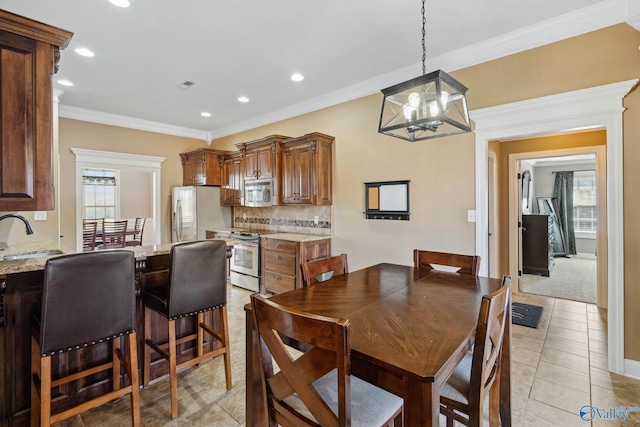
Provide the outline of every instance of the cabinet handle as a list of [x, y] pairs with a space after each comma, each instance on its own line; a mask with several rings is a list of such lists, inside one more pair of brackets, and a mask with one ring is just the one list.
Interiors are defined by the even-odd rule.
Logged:
[[277, 257], [278, 260], [282, 260], [282, 258], [279, 254]]
[[276, 276], [276, 280], [281, 280], [282, 279], [281, 276]]
[[282, 245], [278, 244], [277, 243], [276, 248], [281, 248], [281, 246]]

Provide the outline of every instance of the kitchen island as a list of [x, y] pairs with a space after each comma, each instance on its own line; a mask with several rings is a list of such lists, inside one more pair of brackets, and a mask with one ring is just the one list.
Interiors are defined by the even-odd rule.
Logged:
[[[32, 314], [40, 312], [44, 279], [44, 270], [47, 258], [75, 252], [53, 241], [27, 242], [0, 245], [0, 289], [4, 322], [0, 326], [0, 427], [10, 426], [28, 426], [30, 417], [31, 322]], [[110, 389], [109, 371], [57, 388], [54, 394], [53, 411], [64, 408], [72, 401], [76, 403], [101, 394]], [[154, 284], [146, 281], [146, 273], [169, 268], [169, 252], [173, 244], [130, 247], [124, 249], [134, 252], [136, 263], [136, 285], [137, 293]], [[54, 356], [52, 363], [54, 377], [74, 371], [80, 366], [97, 366], [108, 360], [111, 346], [108, 341], [91, 347]], [[167, 338], [166, 320], [155, 313], [152, 317], [152, 338], [158, 342], [165, 342]], [[176, 322], [177, 336], [191, 335], [196, 330], [195, 317], [187, 317]], [[152, 361], [151, 379], [156, 379], [168, 374], [168, 364], [161, 358]], [[178, 364], [195, 356], [195, 345], [183, 344], [178, 352]], [[137, 299], [136, 331], [143, 332], [143, 318], [142, 303]], [[213, 316], [211, 311], [205, 314], [205, 322], [218, 329], [218, 316]], [[141, 360], [143, 345], [141, 332], [138, 336], [138, 355]], [[217, 345], [210, 338], [205, 344], [205, 349]], [[227, 240], [228, 254], [233, 244]], [[18, 256], [17, 259], [2, 260]], [[142, 359], [138, 364], [142, 368]]]

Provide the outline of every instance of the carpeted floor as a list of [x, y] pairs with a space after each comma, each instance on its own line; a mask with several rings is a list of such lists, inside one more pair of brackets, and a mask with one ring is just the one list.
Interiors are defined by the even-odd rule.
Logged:
[[547, 277], [527, 274], [523, 275], [523, 292], [540, 295], [589, 303], [596, 303], [596, 293], [597, 289], [596, 280], [596, 257], [591, 255], [579, 254], [567, 258], [561, 257], [555, 258], [555, 264], [550, 273], [550, 277]]

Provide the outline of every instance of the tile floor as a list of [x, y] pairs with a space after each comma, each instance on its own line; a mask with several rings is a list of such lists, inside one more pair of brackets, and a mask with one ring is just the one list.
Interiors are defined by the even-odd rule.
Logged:
[[[513, 378], [513, 427], [578, 426], [640, 426], [640, 413], [631, 413], [624, 423], [617, 420], [595, 420], [591, 423], [584, 422], [578, 415], [580, 407], [590, 404], [602, 408], [622, 406], [640, 406], [640, 381], [609, 373], [606, 369], [606, 311], [599, 310], [594, 305], [527, 294], [514, 295], [514, 301], [544, 306], [544, 312], [539, 328], [535, 329], [514, 325], [512, 362]], [[169, 419], [170, 407], [168, 379], [162, 379], [141, 392], [141, 413], [143, 426], [207, 426], [226, 427], [245, 426], [245, 323], [243, 307], [249, 300], [250, 292], [231, 286], [228, 291], [228, 300], [233, 380], [233, 388], [230, 392], [225, 389], [223, 364], [220, 358], [180, 373], [178, 381], [179, 417], [175, 420]], [[96, 426], [130, 426], [129, 398], [106, 404], [59, 424], [65, 427]]]

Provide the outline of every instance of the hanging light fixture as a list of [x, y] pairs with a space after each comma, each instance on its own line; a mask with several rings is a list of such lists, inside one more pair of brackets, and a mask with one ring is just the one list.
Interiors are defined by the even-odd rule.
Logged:
[[422, 46], [423, 50], [422, 63], [422, 76], [395, 85], [382, 90], [384, 96], [378, 132], [409, 141], [418, 141], [467, 132], [471, 131], [465, 95], [467, 88], [442, 70], [426, 73], [425, 14], [425, 0], [422, 0]]

